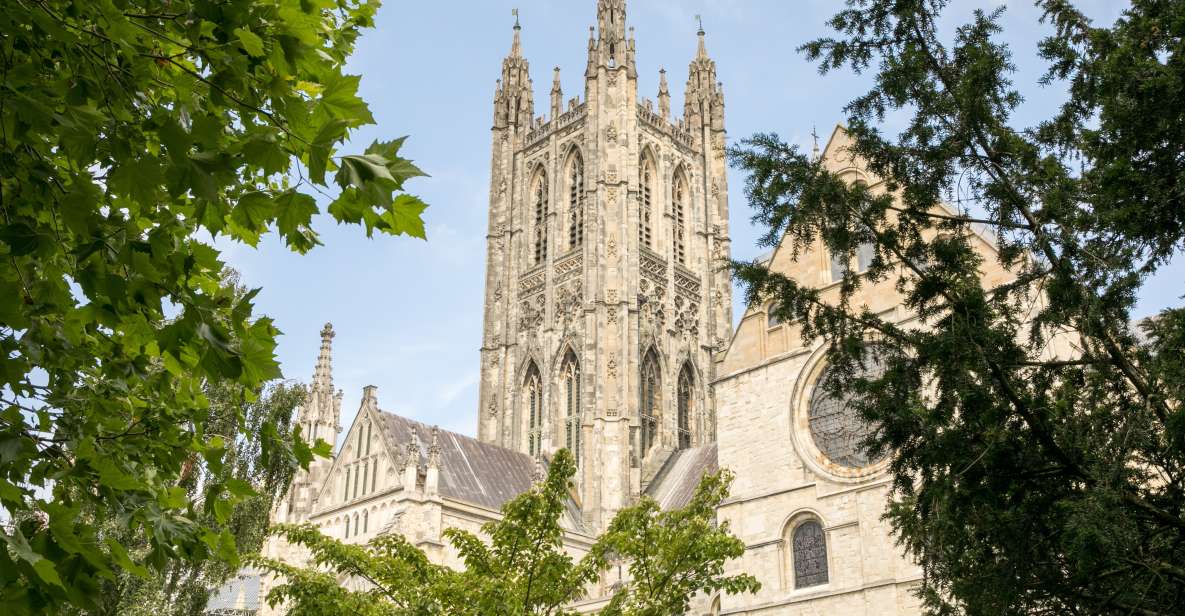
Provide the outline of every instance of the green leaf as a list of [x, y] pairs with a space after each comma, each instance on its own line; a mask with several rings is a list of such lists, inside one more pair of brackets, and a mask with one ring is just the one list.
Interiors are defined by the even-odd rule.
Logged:
[[428, 206], [417, 197], [409, 195], [398, 195], [389, 209], [382, 216], [383, 221], [387, 224], [386, 232], [393, 235], [407, 235], [421, 239], [427, 239], [425, 225], [422, 215]]
[[242, 48], [252, 57], [261, 57], [265, 54], [263, 40], [257, 35], [246, 28], [238, 28], [233, 31]]
[[251, 484], [240, 479], [232, 478], [226, 481], [225, 486], [233, 495], [244, 498], [257, 496], [258, 494]]
[[354, 127], [373, 123], [374, 119], [367, 105], [357, 94], [358, 87], [360, 82], [360, 76], [348, 76], [332, 75], [323, 82], [324, 89], [319, 100], [320, 104], [318, 108], [334, 118], [346, 121], [349, 126]]
[[27, 255], [36, 251], [40, 242], [39, 234], [30, 226], [24, 223], [19, 222], [0, 227], [0, 240], [9, 246], [9, 250], [12, 255], [19, 256]]
[[107, 538], [106, 543], [112, 556], [117, 564], [123, 569], [143, 579], [149, 578], [149, 571], [143, 566], [132, 560], [124, 546], [119, 543], [115, 538]]

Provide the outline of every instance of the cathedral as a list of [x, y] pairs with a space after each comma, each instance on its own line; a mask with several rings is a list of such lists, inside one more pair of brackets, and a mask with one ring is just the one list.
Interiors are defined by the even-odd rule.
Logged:
[[[665, 70], [655, 101], [640, 96], [633, 27], [628, 26], [625, 0], [597, 0], [595, 27], [590, 29], [583, 95], [565, 98], [556, 69], [547, 110], [536, 113], [534, 86], [518, 23], [493, 98], [488, 238], [477, 438], [445, 431], [382, 410], [377, 388], [366, 387], [357, 417], [341, 439], [341, 399], [332, 379], [332, 326], [325, 327], [309, 396], [298, 417], [305, 435], [343, 444], [331, 459], [318, 459], [296, 477], [286, 498], [273, 513], [274, 522], [309, 523], [348, 543], [364, 543], [383, 533], [401, 533], [440, 564], [461, 565], [441, 535], [450, 526], [474, 531], [498, 517], [501, 506], [540, 479], [547, 460], [562, 447], [574, 452], [579, 464], [572, 505], [564, 516], [565, 542], [576, 554], [587, 550], [617, 511], [647, 496], [669, 509], [685, 505], [702, 475], [725, 467], [737, 475], [732, 494], [717, 513], [746, 544], [745, 554], [730, 566], [757, 577], [763, 588], [755, 595], [701, 597], [693, 614], [844, 615], [907, 615], [921, 612], [914, 591], [922, 572], [899, 550], [882, 515], [891, 489], [886, 460], [871, 459], [859, 446], [868, 429], [853, 410], [815, 387], [827, 369], [823, 344], [805, 342], [796, 323], [777, 321], [765, 305], [749, 305], [734, 331], [730, 277], [724, 266], [730, 254], [724, 92], [701, 27], [689, 67], [682, 113], [674, 113]], [[861, 272], [865, 256], [840, 264], [820, 246], [781, 247], [766, 259], [769, 267], [838, 297], [838, 277], [846, 266]], [[878, 191], [884, 188], [848, 150], [848, 136], [838, 126], [819, 156], [829, 169]], [[890, 281], [863, 286], [856, 301], [905, 325], [911, 321]], [[576, 609], [591, 614], [604, 604], [618, 579], [607, 576]], [[302, 563], [304, 553], [275, 540], [265, 548], [271, 556]]]

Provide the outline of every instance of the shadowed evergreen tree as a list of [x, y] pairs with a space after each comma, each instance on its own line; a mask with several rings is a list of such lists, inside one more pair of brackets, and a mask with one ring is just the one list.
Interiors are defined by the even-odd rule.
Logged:
[[[839, 302], [823, 302], [820, 292], [755, 264], [734, 264], [752, 302], [777, 297], [781, 318], [798, 320], [807, 339], [825, 338], [840, 377], [825, 384], [836, 394], [847, 394], [876, 429], [866, 447], [890, 456], [896, 496], [887, 513], [901, 543], [925, 570], [922, 596], [931, 614], [1181, 614], [1185, 593], [1185, 313], [1178, 308], [1134, 326], [1129, 316], [1142, 283], [1185, 246], [1185, 1], [1137, 0], [1111, 26], [1094, 25], [1068, 1], [1037, 0], [1053, 33], [1038, 48], [1050, 67], [1043, 83], [1050, 89], [1068, 87], [1068, 100], [1053, 117], [1029, 129], [1016, 128], [1012, 115], [1023, 99], [1013, 84], [1010, 50], [1000, 40], [1002, 11], [976, 11], [968, 23], [943, 31], [947, 0], [851, 0], [829, 23], [838, 36], [807, 43], [802, 49], [825, 73], [845, 68], [871, 76], [872, 88], [847, 106], [853, 148], [888, 190], [848, 184], [776, 135], [757, 135], [729, 153], [734, 164], [749, 173], [746, 191], [771, 245], [784, 241], [799, 250], [820, 241], [832, 254], [852, 256], [865, 242], [875, 244], [876, 256], [868, 273], [844, 272]], [[853, 301], [856, 292], [878, 281], [895, 287], [923, 325], [909, 328], [885, 320]], [[979, 275], [990, 258], [1015, 274], [1015, 281], [988, 288]], [[888, 113], [908, 120], [895, 138], [880, 127]], [[869, 361], [883, 362], [884, 376], [862, 376]], [[984, 232], [996, 251], [978, 250], [975, 234]], [[1057, 342], [1074, 351], [1052, 355]]]

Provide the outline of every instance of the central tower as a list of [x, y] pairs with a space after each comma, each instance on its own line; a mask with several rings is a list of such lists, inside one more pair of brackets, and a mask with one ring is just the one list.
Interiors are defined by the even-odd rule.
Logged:
[[666, 72], [661, 70], [657, 103], [639, 99], [633, 28], [627, 28], [626, 0], [598, 0], [596, 28], [590, 28], [584, 95], [565, 101], [556, 67], [548, 113], [535, 116], [533, 86], [517, 20], [495, 95], [479, 432], [480, 439], [536, 456], [546, 456], [563, 447], [575, 451], [580, 467], [576, 480], [585, 526], [596, 532], [642, 492], [674, 452], [715, 442], [712, 355], [731, 337], [731, 285], [724, 267], [729, 251], [723, 91], [700, 29], [697, 54], [690, 64], [682, 117], [673, 118]]

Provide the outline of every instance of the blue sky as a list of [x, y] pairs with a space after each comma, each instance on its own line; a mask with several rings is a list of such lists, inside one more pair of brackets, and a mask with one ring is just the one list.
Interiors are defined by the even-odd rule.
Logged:
[[[353, 149], [361, 149], [373, 139], [411, 135], [404, 151], [432, 176], [408, 185], [432, 206], [426, 213], [429, 241], [382, 237], [368, 241], [358, 227], [337, 227], [329, 218], [319, 221], [325, 245], [305, 257], [290, 253], [272, 236], [257, 249], [223, 244], [227, 261], [242, 272], [246, 285], [264, 287], [256, 305], [284, 331], [278, 351], [286, 377], [306, 381], [312, 376], [322, 324], [332, 322], [337, 330], [334, 364], [336, 385], [344, 390], [343, 425], [348, 426], [358, 407], [364, 385], [377, 385], [382, 409], [472, 435], [475, 429], [487, 218], [492, 97], [502, 58], [511, 47], [512, 7], [521, 9], [524, 53], [531, 62], [538, 111], [546, 109], [553, 67], [561, 66], [565, 99], [582, 93], [588, 29], [595, 21], [595, 0], [462, 0], [458, 2], [387, 2], [379, 14], [377, 28], [365, 33], [347, 70], [363, 76], [361, 90], [378, 123], [357, 133]], [[694, 15], [701, 14], [726, 95], [728, 131], [733, 142], [760, 131], [772, 131], [809, 148], [812, 126], [825, 136], [843, 117], [842, 106], [867, 88], [866, 79], [843, 72], [822, 76], [794, 50], [802, 43], [829, 33], [824, 21], [842, 5], [838, 0], [633, 0], [628, 3], [630, 23], [636, 27], [640, 93], [655, 98], [659, 67], [669, 70], [674, 109], [682, 109], [682, 87], [696, 44]], [[1065, 94], [1058, 88], [1042, 88], [1036, 83], [1043, 68], [1034, 51], [1036, 41], [1049, 32], [1028, 0], [954, 0], [952, 15], [1008, 4], [1005, 26], [1019, 66], [1016, 82], [1027, 99], [1017, 123], [1028, 126], [1048, 114]], [[729, 178], [734, 257], [751, 258], [764, 251], [755, 245], [760, 231], [749, 223], [751, 212], [742, 195], [743, 176], [733, 171]], [[1137, 317], [1181, 302], [1185, 266], [1180, 258], [1147, 287]], [[1092, 17], [1109, 23], [1127, 3], [1116, 0], [1080, 0], [1077, 4]]]

